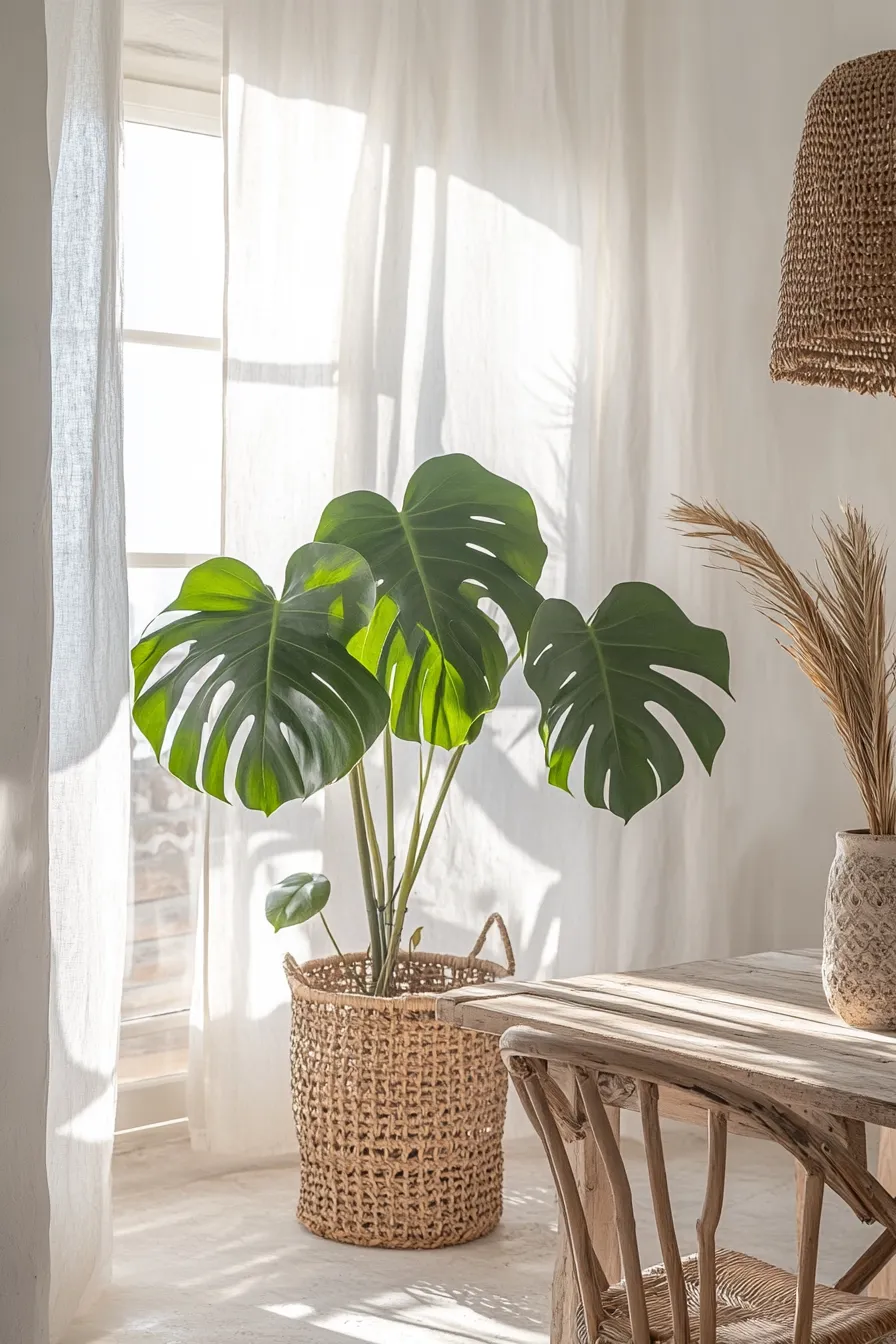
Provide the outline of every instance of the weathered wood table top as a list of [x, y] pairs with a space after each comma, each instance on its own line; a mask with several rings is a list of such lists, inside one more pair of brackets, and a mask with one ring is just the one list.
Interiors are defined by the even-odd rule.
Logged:
[[[656, 1057], [674, 1063], [701, 1060], [719, 1071], [745, 1080], [825, 1124], [864, 1161], [866, 1123], [882, 1125], [877, 1174], [887, 1188], [896, 1193], [896, 1035], [863, 1031], [841, 1023], [828, 1006], [823, 993], [820, 951], [803, 950], [688, 963], [643, 972], [608, 974], [535, 982], [509, 980], [451, 991], [438, 999], [437, 1017], [461, 1027], [497, 1034], [519, 1023], [580, 1040], [590, 1035], [646, 1045]], [[620, 1274], [611, 1196], [600, 1161], [586, 1143], [570, 1153], [595, 1247], [612, 1280]], [[551, 1344], [569, 1344], [575, 1337], [575, 1316], [578, 1300], [568, 1243], [561, 1233], [554, 1279]], [[660, 1109], [666, 1115], [705, 1123], [705, 1114], [671, 1089], [660, 1089]], [[896, 1264], [893, 1260], [868, 1288], [874, 1296], [896, 1297]], [[631, 1099], [622, 1093], [610, 1109], [618, 1124], [618, 1106], [631, 1106]], [[797, 1187], [797, 1216], [799, 1221], [804, 1185], [800, 1168]]]
[[820, 951], [806, 950], [755, 954], [741, 958], [695, 962], [638, 973], [603, 974], [541, 982], [503, 981], [495, 984], [454, 990], [440, 997], [437, 1013], [440, 1020], [498, 1035], [511, 1025], [524, 1023], [565, 1036], [587, 1037], [590, 1033], [613, 1034], [615, 1027], [628, 1041], [637, 1040], [668, 1060], [702, 1058], [733, 1076], [741, 1076], [790, 1103], [842, 1117], [896, 1128], [896, 1035], [854, 1029], [839, 1020], [827, 1005], [822, 988]]

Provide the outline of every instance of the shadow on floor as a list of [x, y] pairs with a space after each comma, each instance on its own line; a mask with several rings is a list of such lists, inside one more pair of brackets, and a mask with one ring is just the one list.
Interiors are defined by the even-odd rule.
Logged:
[[[66, 1344], [303, 1344], [548, 1344], [549, 1300], [556, 1241], [556, 1205], [543, 1156], [533, 1140], [515, 1140], [508, 1145], [504, 1219], [494, 1234], [465, 1246], [425, 1252], [370, 1250], [318, 1240], [294, 1221], [296, 1174], [294, 1161], [237, 1170], [191, 1153], [185, 1144], [147, 1150], [116, 1158], [114, 1276], [104, 1300], [69, 1333]], [[771, 1143], [732, 1138], [720, 1242], [793, 1269], [795, 1257], [794, 1199], [791, 1161]], [[673, 1125], [666, 1129], [669, 1178], [683, 1252], [693, 1248], [694, 1227], [703, 1197], [705, 1143], [701, 1130]], [[869, 1233], [833, 1195], [826, 1204], [819, 1269], [820, 1279], [831, 1282], [870, 1240]], [[633, 1185], [643, 1263], [658, 1261], [642, 1147], [631, 1136], [623, 1143]]]

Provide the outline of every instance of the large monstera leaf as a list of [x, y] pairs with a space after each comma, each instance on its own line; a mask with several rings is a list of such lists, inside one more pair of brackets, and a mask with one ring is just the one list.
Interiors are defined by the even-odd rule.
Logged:
[[691, 691], [658, 669], [670, 668], [699, 674], [728, 693], [729, 661], [727, 642], [722, 632], [693, 624], [669, 596], [650, 584], [631, 582], [614, 587], [589, 621], [568, 601], [551, 599], [541, 605], [531, 627], [524, 668], [526, 679], [539, 698], [542, 713], [541, 728], [551, 783], [568, 791], [571, 766], [584, 742], [584, 796], [593, 807], [607, 808], [626, 820], [678, 783], [685, 769], [681, 753], [667, 729], [648, 706], [659, 705], [677, 720], [708, 773], [725, 735], [724, 725], [714, 710]]
[[[374, 677], [349, 654], [345, 645], [368, 621], [375, 602], [375, 585], [368, 565], [356, 552], [338, 545], [308, 544], [293, 553], [280, 599], [247, 565], [230, 558], [213, 559], [191, 569], [168, 612], [189, 612], [141, 639], [132, 652], [136, 689], [135, 720], [160, 758], [166, 736], [170, 736], [169, 771], [188, 785], [225, 800], [225, 772], [236, 736], [250, 718], [252, 722], [236, 763], [234, 789], [245, 806], [269, 814], [286, 801], [305, 798], [348, 772], [382, 731], [388, 718], [389, 699]], [[148, 685], [152, 673], [177, 649], [182, 656]]]
[[453, 748], [475, 736], [483, 714], [496, 705], [509, 658], [495, 621], [477, 605], [488, 598], [504, 613], [521, 649], [541, 599], [535, 588], [547, 556], [532, 499], [523, 488], [492, 473], [465, 454], [447, 454], [426, 460], [410, 478], [401, 510], [379, 494], [360, 490], [337, 498], [325, 508], [316, 535], [318, 540], [350, 545], [366, 559], [377, 582], [378, 603], [369, 629], [352, 643], [353, 652], [390, 692], [392, 729], [402, 738]]

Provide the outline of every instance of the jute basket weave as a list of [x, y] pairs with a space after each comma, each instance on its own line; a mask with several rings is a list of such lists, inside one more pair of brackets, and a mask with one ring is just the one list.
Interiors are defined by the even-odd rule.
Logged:
[[[497, 1225], [502, 1211], [502, 1142], [508, 1082], [495, 1039], [435, 1021], [437, 995], [455, 987], [491, 982], [515, 971], [514, 956], [503, 920], [493, 913], [467, 958], [419, 952], [403, 954], [395, 972], [399, 997], [369, 997], [352, 991], [352, 980], [338, 956], [299, 964], [289, 955], [284, 962], [293, 1002], [291, 1049], [293, 1103], [300, 1154], [299, 1221], [320, 1237], [356, 1245], [401, 1248], [431, 1248], [460, 1244], [485, 1235]], [[488, 932], [496, 924], [506, 949], [507, 967], [478, 958]], [[345, 958], [362, 977], [370, 975], [366, 953]]]
[[862, 392], [896, 394], [896, 50], [877, 52], [836, 67], [811, 97], [795, 169], [782, 270], [778, 321], [773, 343], [770, 369], [773, 379], [843, 387]]

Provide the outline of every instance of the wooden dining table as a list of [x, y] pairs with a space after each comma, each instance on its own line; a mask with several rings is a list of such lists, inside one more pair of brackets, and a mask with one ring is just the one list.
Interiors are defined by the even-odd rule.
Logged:
[[[824, 1126], [832, 1136], [867, 1162], [866, 1130], [869, 1125], [881, 1127], [877, 1176], [896, 1195], [896, 1035], [852, 1028], [835, 1016], [824, 998], [819, 950], [760, 953], [732, 959], [698, 961], [641, 972], [604, 974], [534, 982], [510, 980], [455, 990], [440, 996], [437, 1018], [462, 1028], [498, 1035], [520, 1023], [568, 1038], [587, 1039], [589, 1035], [639, 1043], [667, 1062], [707, 1061], [718, 1071], [744, 1080]], [[600, 1261], [620, 1278], [611, 1196], [596, 1148], [587, 1138], [570, 1144], [570, 1151]], [[561, 1231], [553, 1284], [551, 1344], [570, 1344], [577, 1302], [570, 1257]], [[705, 1111], [690, 1098], [672, 1088], [661, 1090], [661, 1113], [671, 1118], [705, 1124]], [[637, 1109], [636, 1090], [620, 1078], [607, 1096], [617, 1128], [621, 1109]], [[896, 1298], [896, 1264], [894, 1260], [874, 1280], [868, 1292]], [[802, 1168], [797, 1169], [797, 1216], [799, 1220]], [[731, 1122], [732, 1132], [750, 1132], [748, 1123]]]

